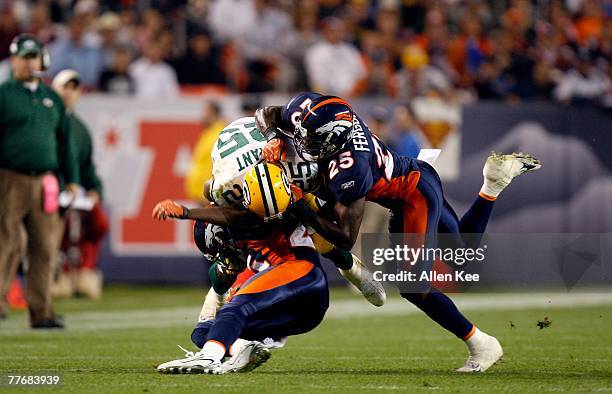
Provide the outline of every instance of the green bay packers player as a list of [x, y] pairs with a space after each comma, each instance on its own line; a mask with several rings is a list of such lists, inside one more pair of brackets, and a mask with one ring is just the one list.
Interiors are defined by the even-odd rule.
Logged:
[[[213, 164], [213, 177], [206, 186], [205, 195], [218, 206], [234, 206], [241, 204], [243, 200], [242, 187], [244, 176], [251, 166], [258, 162], [267, 141], [258, 129], [254, 117], [244, 117], [231, 123], [220, 132], [218, 140], [211, 153]], [[349, 252], [335, 247], [316, 234], [313, 230], [308, 230], [319, 253], [333, 262], [338, 268], [343, 277], [359, 289], [367, 300], [375, 306], [382, 306], [386, 298], [384, 288], [380, 283], [373, 280], [371, 273], [366, 270], [360, 260]], [[302, 189], [311, 209], [318, 210], [321, 202], [311, 194], [321, 186], [316, 163], [307, 162], [299, 156], [291, 144], [287, 144], [282, 159], [277, 162], [285, 171], [291, 183]], [[213, 317], [216, 310], [222, 303], [223, 297], [211, 288], [204, 303], [200, 317], [200, 321]]]
[[[166, 373], [209, 373], [242, 372], [252, 370], [267, 360], [271, 355], [261, 342], [265, 338], [277, 338], [309, 332], [322, 321], [329, 304], [327, 281], [312, 241], [303, 225], [291, 220], [276, 221], [288, 207], [292, 200], [289, 182], [282, 168], [274, 164], [261, 163], [252, 167], [245, 176], [243, 193], [245, 210], [234, 207], [212, 206], [190, 210], [174, 201], [166, 200], [157, 204], [153, 212], [153, 217], [158, 220], [175, 219], [189, 219], [207, 222], [223, 227], [230, 233], [233, 241], [225, 245], [223, 254], [230, 250], [240, 252], [230, 253], [232, 260], [245, 260], [245, 267], [251, 259], [266, 263], [266, 267], [259, 267], [259, 272], [239, 284], [239, 288], [213, 318], [199, 323], [192, 334], [192, 339], [201, 350], [184, 358], [167, 362], [158, 366], [158, 371]], [[247, 254], [254, 257], [250, 259], [241, 257]], [[230, 357], [222, 363], [225, 356]]]

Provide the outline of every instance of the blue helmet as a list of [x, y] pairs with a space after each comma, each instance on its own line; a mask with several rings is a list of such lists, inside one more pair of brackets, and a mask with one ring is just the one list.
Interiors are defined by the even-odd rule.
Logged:
[[344, 100], [335, 96], [322, 96], [315, 99], [304, 108], [301, 116], [297, 121], [294, 138], [297, 152], [304, 160], [315, 161], [327, 158], [339, 152], [352, 137], [353, 123], [355, 116], [352, 107]]
[[281, 114], [281, 123], [278, 125], [282, 132], [290, 136], [294, 136], [295, 125], [301, 116], [303, 109], [316, 98], [321, 97], [321, 94], [310, 92], [301, 92], [293, 97], [286, 105], [282, 107]]
[[200, 220], [195, 220], [193, 227], [193, 236], [195, 244], [202, 253], [210, 258], [218, 254], [224, 250], [228, 241], [228, 237], [227, 234], [223, 228], [217, 225]]

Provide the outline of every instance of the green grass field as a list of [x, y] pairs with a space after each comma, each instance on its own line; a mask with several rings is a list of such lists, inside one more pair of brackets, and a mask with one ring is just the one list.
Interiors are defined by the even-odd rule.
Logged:
[[[183, 355], [176, 345], [192, 348], [189, 336], [203, 296], [203, 290], [182, 288], [111, 287], [100, 301], [73, 300], [57, 302], [57, 311], [64, 315], [69, 328], [63, 332], [32, 332], [26, 329], [26, 322], [22, 312], [12, 312], [6, 321], [0, 323], [0, 373], [5, 374], [60, 373], [64, 384], [58, 388], [0, 387], [0, 392], [38, 391], [143, 393], [148, 392], [239, 392], [248, 393], [293, 392], [525, 392], [612, 392], [612, 303], [609, 296], [589, 296], [587, 301], [574, 303], [566, 298], [516, 297], [520, 302], [510, 305], [513, 297], [475, 295], [455, 297], [460, 305], [465, 306], [466, 314], [484, 330], [498, 337], [505, 349], [504, 360], [484, 374], [462, 375], [452, 371], [466, 360], [464, 345], [402, 300], [393, 297], [383, 309], [373, 308], [348, 291], [333, 291], [329, 317], [312, 333], [290, 338], [284, 349], [275, 350], [269, 362], [251, 373], [218, 376], [200, 375], [160, 375], [154, 370], [157, 364]], [[553, 323], [541, 331], [535, 324], [546, 316]]]

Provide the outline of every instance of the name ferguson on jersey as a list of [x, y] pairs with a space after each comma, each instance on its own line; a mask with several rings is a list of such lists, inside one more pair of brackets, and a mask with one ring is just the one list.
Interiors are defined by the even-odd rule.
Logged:
[[369, 152], [370, 150], [368, 140], [364, 131], [358, 119], [355, 117], [353, 121], [353, 125], [352, 136], [351, 140], [355, 150], [360, 151]]

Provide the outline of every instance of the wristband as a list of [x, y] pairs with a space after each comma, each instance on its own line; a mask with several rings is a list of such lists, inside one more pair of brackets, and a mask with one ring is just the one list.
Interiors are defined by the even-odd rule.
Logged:
[[279, 138], [280, 137], [280, 133], [278, 128], [274, 125], [272, 125], [265, 130], [263, 134], [267, 141], [269, 141], [275, 138]]

